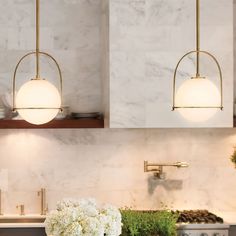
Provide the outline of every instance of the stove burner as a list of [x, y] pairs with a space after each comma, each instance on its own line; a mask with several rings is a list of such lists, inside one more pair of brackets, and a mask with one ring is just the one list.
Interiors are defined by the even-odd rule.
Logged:
[[185, 210], [183, 211], [177, 211], [175, 212], [179, 214], [179, 217], [177, 221], [178, 223], [182, 223], [199, 224], [204, 224], [202, 223], [209, 224], [223, 224], [224, 222], [222, 218], [217, 216], [214, 214], [206, 210]]

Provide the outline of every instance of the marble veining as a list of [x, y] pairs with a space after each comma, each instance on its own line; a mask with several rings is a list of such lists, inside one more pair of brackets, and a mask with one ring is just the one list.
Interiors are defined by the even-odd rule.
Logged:
[[[109, 202], [122, 207], [126, 206], [141, 209], [157, 209], [164, 203], [171, 207], [181, 209], [208, 209], [213, 211], [230, 212], [236, 211], [235, 196], [236, 198], [235, 184], [236, 172], [233, 165], [229, 159], [236, 141], [235, 131], [231, 129], [110, 129], [103, 130], [27, 130], [0, 131], [0, 157], [1, 155], [0, 187], [3, 191], [3, 200], [4, 212], [11, 214], [17, 214], [16, 204], [25, 204], [26, 212], [33, 214], [39, 212], [39, 199], [36, 192], [44, 186], [47, 190], [49, 208], [53, 209], [57, 201], [67, 197], [93, 197], [103, 202]], [[167, 179], [163, 181], [154, 179], [152, 174], [144, 173], [143, 164], [144, 159], [153, 162], [168, 162], [185, 161], [190, 164], [190, 168], [178, 169], [166, 168]]]
[[[224, 79], [223, 83], [224, 89], [224, 111], [217, 113], [215, 117], [208, 121], [200, 124], [192, 123], [185, 120], [176, 112], [171, 112], [172, 100], [172, 91], [174, 70], [179, 59], [187, 52], [195, 49], [195, 0], [164, 0], [131, 0], [124, 1], [114, 0], [110, 0], [110, 113], [110, 126], [114, 128], [181, 127], [232, 127], [233, 111], [233, 12], [232, 10], [233, 2], [220, 0], [212, 1], [201, 1], [201, 48], [210, 52], [215, 55], [222, 67]], [[216, 66], [212, 60], [201, 54], [201, 70], [203, 75], [211, 79], [219, 87], [218, 71]], [[185, 80], [193, 75], [195, 71], [195, 55], [190, 55], [179, 68], [177, 87]]]

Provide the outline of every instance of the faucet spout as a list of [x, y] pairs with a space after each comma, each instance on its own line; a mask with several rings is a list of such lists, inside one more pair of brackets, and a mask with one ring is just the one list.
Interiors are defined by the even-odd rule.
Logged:
[[189, 164], [186, 162], [176, 162], [174, 165], [178, 168], [185, 168], [189, 167]]

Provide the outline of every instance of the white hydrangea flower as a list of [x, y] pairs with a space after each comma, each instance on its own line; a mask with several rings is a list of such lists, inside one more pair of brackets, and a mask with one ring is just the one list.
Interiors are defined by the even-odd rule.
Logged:
[[112, 206], [108, 205], [104, 207], [98, 207], [94, 199], [84, 199], [80, 200], [66, 199], [57, 204], [57, 210], [50, 213], [47, 217], [45, 222], [46, 226], [46, 231], [47, 235], [60, 236], [119, 236], [121, 233], [122, 224], [121, 221], [121, 215], [118, 209]]
[[66, 229], [65, 228], [64, 235], [76, 236], [78, 236], [82, 235], [82, 228], [80, 224], [78, 223], [80, 222], [75, 222], [71, 223]]
[[106, 236], [110, 236], [119, 235], [121, 234], [122, 224], [122, 220], [120, 211], [116, 208], [110, 205], [106, 205], [102, 210], [102, 214], [103, 220], [105, 227], [105, 232]]

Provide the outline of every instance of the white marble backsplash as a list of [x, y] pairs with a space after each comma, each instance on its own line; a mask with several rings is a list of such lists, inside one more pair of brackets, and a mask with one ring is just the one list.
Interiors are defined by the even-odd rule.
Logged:
[[[49, 208], [53, 209], [57, 201], [67, 197], [94, 197], [100, 201], [112, 203], [122, 207], [126, 206], [141, 209], [158, 209], [162, 203], [178, 209], [207, 209], [215, 211], [236, 211], [236, 193], [235, 186], [236, 170], [229, 159], [236, 141], [235, 129], [178, 129], [132, 130], [106, 129], [104, 130], [30, 130], [26, 131], [8, 130], [0, 132], [0, 155], [1, 159], [0, 166], [0, 174], [1, 178], [0, 186], [3, 190], [3, 207], [5, 213], [16, 213], [16, 205], [25, 203], [26, 213], [39, 213], [40, 202], [36, 192], [42, 187], [46, 187]], [[143, 173], [143, 160], [155, 162], [168, 162], [185, 161], [189, 163], [191, 167], [182, 169], [164, 168], [168, 178], [164, 181], [154, 179], [151, 173]]]

